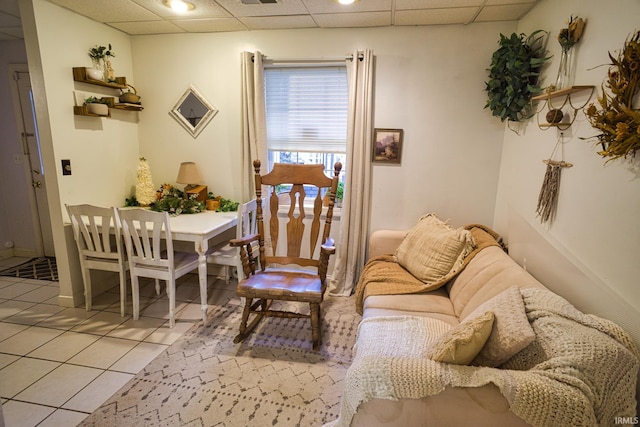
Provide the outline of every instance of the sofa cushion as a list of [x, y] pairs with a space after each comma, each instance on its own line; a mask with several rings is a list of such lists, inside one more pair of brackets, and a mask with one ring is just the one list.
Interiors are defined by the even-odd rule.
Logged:
[[456, 314], [462, 319], [466, 317], [480, 305], [510, 287], [515, 285], [521, 288], [535, 288], [546, 289], [542, 284], [521, 267], [498, 246], [490, 246], [481, 250], [476, 255], [456, 277], [448, 283], [447, 288]]
[[434, 318], [441, 320], [453, 326], [460, 323], [458, 318], [455, 314], [451, 303], [445, 288], [440, 288], [433, 291], [418, 294], [400, 295], [374, 295], [367, 297], [364, 303], [363, 318], [386, 316], [402, 316], [406, 315], [415, 316], [422, 316]]
[[473, 364], [484, 366], [496, 367], [505, 362], [534, 341], [536, 337], [527, 317], [522, 296], [518, 287], [513, 286], [482, 304], [467, 317], [463, 320], [465, 322], [482, 316], [488, 311], [494, 312], [495, 318], [490, 335], [482, 349], [474, 359]]
[[494, 320], [494, 316], [493, 312], [489, 311], [478, 316], [467, 319], [448, 331], [437, 339], [430, 348], [427, 354], [433, 361], [462, 365], [468, 365], [478, 354], [482, 349], [491, 333]]
[[465, 257], [473, 250], [475, 243], [470, 232], [462, 228], [455, 229], [439, 219], [435, 214], [431, 213], [421, 217], [417, 224], [409, 231], [396, 251], [395, 255], [399, 263], [418, 279], [425, 283], [437, 282], [445, 276], [455, 271], [462, 266]]

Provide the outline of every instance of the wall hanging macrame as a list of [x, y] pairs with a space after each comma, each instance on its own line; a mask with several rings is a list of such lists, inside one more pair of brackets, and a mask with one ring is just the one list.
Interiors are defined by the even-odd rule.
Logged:
[[564, 151], [562, 146], [561, 153], [561, 160], [552, 160], [557, 151], [558, 147], [562, 145], [562, 133], [561, 133], [549, 159], [543, 161], [547, 166], [540, 193], [539, 194], [536, 212], [540, 219], [541, 223], [552, 222], [556, 214], [561, 174], [562, 169], [571, 167], [574, 165], [564, 161]]

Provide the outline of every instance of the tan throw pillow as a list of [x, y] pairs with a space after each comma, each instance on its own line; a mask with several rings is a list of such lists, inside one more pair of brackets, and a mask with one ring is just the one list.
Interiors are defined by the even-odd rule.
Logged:
[[428, 357], [435, 361], [461, 365], [468, 365], [482, 349], [490, 335], [494, 321], [494, 314], [491, 312], [487, 312], [479, 316], [462, 322], [437, 339], [428, 352]]
[[470, 231], [461, 228], [455, 229], [439, 219], [435, 214], [431, 213], [421, 217], [419, 221], [407, 234], [396, 251], [395, 255], [398, 263], [418, 279], [427, 284], [433, 283], [438, 281], [451, 272], [462, 266], [465, 257], [473, 250], [475, 243]]
[[484, 347], [473, 361], [474, 365], [497, 367], [508, 360], [535, 340], [535, 334], [527, 318], [524, 303], [518, 286], [512, 286], [482, 304], [466, 317], [465, 321], [481, 315], [487, 311], [493, 311], [495, 318], [491, 334]]

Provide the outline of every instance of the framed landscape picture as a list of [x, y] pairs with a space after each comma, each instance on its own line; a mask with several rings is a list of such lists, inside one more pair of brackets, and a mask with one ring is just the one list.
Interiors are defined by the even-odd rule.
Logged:
[[401, 158], [403, 139], [403, 129], [383, 129], [375, 128], [374, 133], [372, 152], [372, 161], [376, 163], [397, 164], [401, 164]]

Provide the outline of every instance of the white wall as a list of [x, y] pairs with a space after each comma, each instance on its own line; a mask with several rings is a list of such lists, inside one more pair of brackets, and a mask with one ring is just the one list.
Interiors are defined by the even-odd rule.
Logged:
[[[505, 131], [494, 227], [498, 231], [506, 235], [511, 215], [521, 217], [549, 241], [564, 248], [565, 254], [578, 261], [622, 299], [637, 307], [640, 300], [640, 290], [637, 279], [640, 275], [640, 184], [637, 159], [613, 161], [605, 165], [605, 160], [596, 154], [599, 147], [592, 142], [579, 139], [597, 134], [581, 111], [571, 129], [565, 132], [564, 159], [575, 166], [563, 170], [556, 219], [550, 226], [542, 226], [535, 215], [536, 204], [546, 167], [541, 161], [551, 155], [557, 140], [556, 130], [541, 131], [532, 119], [521, 136]], [[625, 39], [639, 28], [640, 2], [633, 0], [617, 0], [615, 5], [597, 0], [543, 0], [524, 18], [519, 22], [518, 31], [528, 34], [537, 29], [550, 31], [549, 52], [555, 56], [544, 74], [544, 85], [554, 83], [559, 61], [560, 46], [556, 39], [558, 33], [572, 14], [587, 19], [584, 35], [577, 46], [577, 66], [575, 85], [596, 85], [598, 96], [609, 67], [599, 65], [609, 63], [608, 54], [622, 49]]]
[[[515, 31], [514, 23], [493, 23], [464, 26], [404, 27], [368, 29], [305, 30], [140, 36], [132, 37], [136, 86], [145, 106], [140, 122], [140, 153], [149, 160], [155, 184], [174, 183], [180, 161], [195, 161], [200, 165], [210, 190], [231, 198], [240, 199], [241, 121], [240, 52], [259, 50], [270, 58], [341, 57], [359, 48], [372, 48], [376, 58], [375, 97], [375, 126], [382, 128], [401, 128], [405, 131], [402, 164], [398, 166], [373, 166], [374, 185], [371, 228], [410, 228], [423, 213], [434, 211], [458, 225], [473, 222], [492, 223], [504, 126], [485, 110], [484, 78], [499, 33]], [[190, 83], [194, 84], [209, 102], [219, 109], [219, 113], [195, 140], [168, 116], [168, 112]]]

